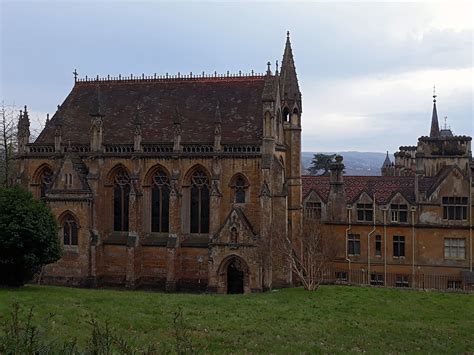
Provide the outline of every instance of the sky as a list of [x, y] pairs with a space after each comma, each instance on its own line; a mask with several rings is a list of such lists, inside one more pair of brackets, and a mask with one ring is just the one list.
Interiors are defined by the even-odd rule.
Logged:
[[438, 115], [442, 126], [446, 115], [448, 124], [455, 134], [473, 136], [473, 60], [474, 6], [472, 2], [343, 2], [199, 1], [150, 2], [134, 1], [14, 1], [0, 0], [1, 46], [0, 97], [6, 104], [19, 106], [28, 105], [33, 126], [37, 129], [43, 124], [47, 113], [53, 114], [57, 105], [62, 103], [74, 85], [73, 72], [76, 68], [80, 76], [105, 76], [176, 73], [213, 73], [265, 71], [267, 61], [281, 60], [288, 29], [291, 34], [291, 41], [303, 99], [302, 136], [302, 151], [353, 151], [394, 152], [402, 145], [416, 145], [418, 137], [429, 134], [432, 106], [433, 85], [436, 86]]

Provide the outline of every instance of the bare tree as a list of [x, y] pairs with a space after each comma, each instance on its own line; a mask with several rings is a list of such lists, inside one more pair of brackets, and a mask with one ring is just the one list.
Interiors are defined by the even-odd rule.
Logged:
[[334, 238], [324, 237], [323, 228], [318, 219], [315, 218], [305, 217], [303, 223], [303, 229], [301, 235], [301, 239], [298, 244], [293, 241], [284, 233], [275, 233], [275, 248], [277, 253], [281, 253], [290, 266], [291, 270], [301, 283], [305, 290], [312, 291], [317, 290], [330, 268], [332, 262], [337, 255], [337, 245], [334, 240]]
[[0, 142], [0, 186], [8, 186], [11, 184], [14, 167], [13, 161], [15, 150], [16, 152], [17, 125], [15, 113], [15, 105], [8, 106], [2, 101], [0, 108], [0, 127], [1, 133]]

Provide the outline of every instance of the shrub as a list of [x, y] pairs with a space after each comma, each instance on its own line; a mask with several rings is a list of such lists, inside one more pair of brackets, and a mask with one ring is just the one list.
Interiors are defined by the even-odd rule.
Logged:
[[56, 221], [50, 210], [43, 201], [35, 200], [31, 193], [19, 187], [0, 188], [0, 285], [15, 286], [21, 286], [30, 280], [45, 265], [57, 261], [60, 257], [61, 251], [57, 233], [58, 229]]

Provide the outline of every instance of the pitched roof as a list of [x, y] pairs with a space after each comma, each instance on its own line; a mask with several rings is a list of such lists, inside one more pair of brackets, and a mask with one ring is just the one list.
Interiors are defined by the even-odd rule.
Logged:
[[[354, 203], [364, 191], [371, 197], [375, 195], [376, 204], [388, 204], [394, 195], [399, 192], [410, 202], [415, 202], [415, 177], [411, 176], [407, 177], [381, 176], [344, 176], [344, 187], [347, 203]], [[329, 197], [330, 183], [329, 176], [302, 176], [302, 181], [303, 199], [312, 191], [316, 191], [326, 203]]]
[[159, 143], [164, 142], [173, 142], [173, 120], [177, 106], [179, 109], [182, 133], [181, 138], [182, 143], [212, 143], [214, 138], [214, 122], [218, 103], [222, 121], [222, 143], [259, 143], [263, 134], [262, 109], [262, 94], [266, 77], [260, 75], [249, 76], [154, 79], [100, 80], [78, 81], [62, 105], [60, 112], [55, 114], [34, 143], [54, 143], [55, 124], [61, 119], [64, 127], [62, 140], [77, 144], [88, 144], [90, 139], [91, 114], [97, 113], [98, 92], [100, 92], [100, 111], [103, 116], [104, 144], [123, 143], [133, 143], [134, 119], [138, 113], [141, 124], [143, 142]]

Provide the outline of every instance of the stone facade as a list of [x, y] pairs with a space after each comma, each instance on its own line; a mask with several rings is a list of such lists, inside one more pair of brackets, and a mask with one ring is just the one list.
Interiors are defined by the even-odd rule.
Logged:
[[281, 68], [272, 73], [269, 62], [266, 74], [159, 76], [145, 77], [77, 79], [71, 92], [34, 143], [28, 143], [29, 123], [27, 108], [21, 115], [19, 125], [18, 181], [50, 206], [60, 225], [59, 237], [64, 249], [63, 258], [56, 263], [45, 267], [39, 279], [43, 283], [85, 286], [118, 285], [130, 288], [147, 287], [168, 290], [208, 290], [212, 292], [258, 292], [274, 286], [291, 284], [291, 274], [281, 265], [262, 261], [262, 245], [271, 245], [272, 227], [288, 233], [297, 244], [302, 222], [300, 157], [301, 153], [301, 99], [290, 41], [288, 35]]
[[[400, 147], [400, 151], [395, 154], [395, 164], [391, 163], [388, 155], [382, 167], [382, 176], [342, 176], [343, 166], [341, 156], [331, 167], [330, 176], [303, 176], [303, 204], [307, 215], [314, 215], [316, 209], [326, 236], [335, 240], [340, 252], [333, 266], [337, 269], [335, 277], [347, 281], [348, 274], [360, 279], [355, 282], [375, 285], [447, 288], [474, 288], [473, 259], [473, 202], [474, 194], [472, 177], [474, 169], [471, 148], [471, 136], [455, 136], [447, 129], [439, 130], [436, 103], [434, 99], [430, 137], [420, 137], [416, 147]], [[442, 285], [434, 285], [434, 280]]]

